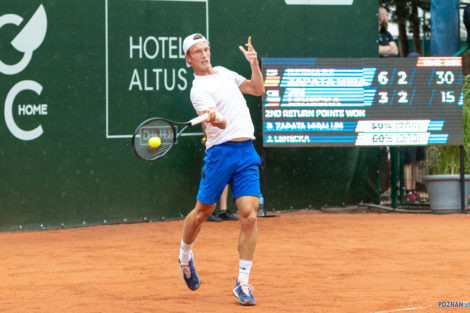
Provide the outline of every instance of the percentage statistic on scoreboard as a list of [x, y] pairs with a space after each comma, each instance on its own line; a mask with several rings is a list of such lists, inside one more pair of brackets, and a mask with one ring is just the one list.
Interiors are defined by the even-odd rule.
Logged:
[[263, 131], [263, 147], [353, 146], [462, 145], [463, 139], [462, 105], [463, 106], [461, 57], [421, 57], [417, 58], [319, 59], [294, 59], [262, 58], [262, 67], [266, 91], [262, 103]]

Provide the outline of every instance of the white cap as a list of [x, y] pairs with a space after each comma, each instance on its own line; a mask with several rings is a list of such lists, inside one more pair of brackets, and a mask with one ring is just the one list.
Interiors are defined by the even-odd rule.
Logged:
[[[186, 55], [188, 50], [195, 44], [202, 42], [208, 42], [208, 40], [202, 35], [198, 33], [196, 33], [186, 37], [183, 42], [183, 50], [185, 55]], [[190, 64], [186, 62], [187, 67], [190, 67]]]

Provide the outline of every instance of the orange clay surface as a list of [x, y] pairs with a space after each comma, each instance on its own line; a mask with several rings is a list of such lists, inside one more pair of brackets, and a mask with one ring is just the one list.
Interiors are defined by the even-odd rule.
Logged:
[[178, 256], [183, 221], [177, 221], [92, 227], [20, 233], [0, 233], [0, 312], [113, 312], [284, 312], [444, 312], [467, 311], [463, 309], [438, 308], [439, 301], [470, 301], [470, 215], [436, 215], [387, 213], [336, 214], [310, 212], [283, 213], [276, 217], [258, 219], [259, 239], [250, 282], [255, 288], [256, 307], [241, 307], [231, 293], [238, 271], [237, 241], [239, 222], [205, 223], [194, 247], [196, 266], [202, 281], [200, 289], [192, 293], [178, 276]]

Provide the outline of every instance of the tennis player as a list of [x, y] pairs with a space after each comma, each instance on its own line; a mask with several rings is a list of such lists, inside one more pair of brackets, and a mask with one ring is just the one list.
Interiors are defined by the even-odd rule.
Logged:
[[260, 158], [253, 146], [254, 128], [248, 107], [242, 93], [257, 96], [264, 94], [263, 78], [259, 66], [256, 52], [251, 43], [251, 36], [244, 47], [239, 47], [251, 67], [251, 79], [247, 80], [240, 75], [221, 66], [212, 67], [210, 45], [206, 38], [200, 34], [193, 34], [185, 38], [183, 45], [187, 67], [193, 67], [194, 75], [190, 97], [197, 114], [209, 113], [209, 117], [203, 125], [207, 137], [206, 150], [195, 208], [185, 217], [179, 260], [184, 279], [189, 289], [194, 290], [198, 289], [200, 281], [194, 265], [193, 244], [203, 224], [212, 213], [227, 183], [231, 185], [233, 197], [238, 208], [241, 228], [238, 241], [239, 261], [239, 272], [233, 292], [242, 305], [254, 305], [255, 301], [249, 281], [249, 276], [257, 240], [257, 212], [260, 193], [259, 172]]

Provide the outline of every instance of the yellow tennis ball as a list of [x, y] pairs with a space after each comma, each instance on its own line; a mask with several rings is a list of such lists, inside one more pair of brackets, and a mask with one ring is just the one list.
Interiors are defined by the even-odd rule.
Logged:
[[149, 146], [153, 148], [156, 148], [160, 146], [161, 145], [161, 141], [160, 137], [156, 136], [155, 137], [151, 137], [149, 140]]

